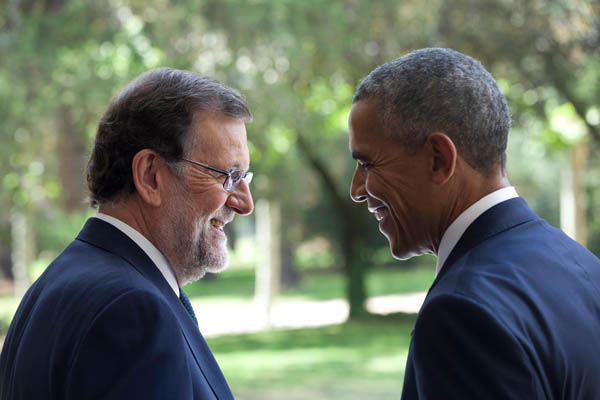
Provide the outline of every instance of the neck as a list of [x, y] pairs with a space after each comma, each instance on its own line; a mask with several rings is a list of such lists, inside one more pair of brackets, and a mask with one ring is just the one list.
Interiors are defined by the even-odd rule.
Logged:
[[158, 249], [162, 253], [169, 263], [175, 275], [178, 285], [182, 287], [182, 280], [179, 272], [175, 266], [174, 261], [169, 255], [168, 246], [165, 246], [165, 242], [160, 240], [160, 233], [155, 230], [162, 225], [157, 221], [160, 221], [160, 217], [151, 206], [147, 206], [135, 193], [126, 199], [116, 204], [102, 205], [99, 208], [99, 212], [115, 218], [125, 223], [140, 233]]
[[126, 199], [117, 203], [102, 205], [99, 208], [99, 212], [115, 218], [125, 223], [137, 231], [145, 237], [151, 242], [156, 245], [154, 240], [153, 240], [145, 214], [133, 195]]
[[437, 228], [436, 239], [433, 245], [434, 253], [437, 254], [442, 237], [452, 222], [468, 208], [476, 202], [487, 195], [505, 187], [510, 186], [510, 182], [502, 169], [488, 175], [484, 175], [467, 166], [467, 168], [463, 168], [462, 174], [456, 174], [444, 189], [444, 193], [440, 193], [439, 197], [443, 203], [438, 207], [442, 211]]

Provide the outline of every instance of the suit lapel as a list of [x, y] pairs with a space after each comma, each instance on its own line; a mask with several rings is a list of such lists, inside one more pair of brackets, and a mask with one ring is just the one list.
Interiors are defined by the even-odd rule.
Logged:
[[497, 234], [529, 221], [540, 218], [529, 208], [524, 199], [517, 197], [500, 203], [487, 210], [481, 215], [470, 225], [457, 243], [444, 264], [429, 290], [429, 293], [432, 289], [462, 256], [482, 242]]
[[114, 226], [97, 218], [89, 218], [76, 239], [83, 241], [117, 255], [124, 259], [143, 276], [154, 284], [160, 291], [167, 301], [178, 320], [182, 332], [200, 369], [218, 399], [232, 399], [233, 397], [222, 373], [213, 355], [197, 327], [192, 320], [175, 293], [159, 270], [144, 251], [130, 238]]
[[193, 355], [203, 374], [209, 384], [217, 399], [233, 399], [233, 396], [221, 371], [212, 353], [200, 332], [198, 327], [193, 321], [190, 316], [177, 298], [176, 301], [179, 304], [171, 304], [179, 321], [182, 331], [187, 342], [192, 351]]

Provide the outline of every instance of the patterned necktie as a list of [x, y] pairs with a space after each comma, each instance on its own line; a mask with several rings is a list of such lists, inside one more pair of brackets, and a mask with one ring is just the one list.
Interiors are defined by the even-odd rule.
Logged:
[[196, 325], [198, 325], [198, 322], [191, 304], [189, 299], [188, 297], [183, 290], [180, 289], [180, 294], [179, 298], [184, 307]]

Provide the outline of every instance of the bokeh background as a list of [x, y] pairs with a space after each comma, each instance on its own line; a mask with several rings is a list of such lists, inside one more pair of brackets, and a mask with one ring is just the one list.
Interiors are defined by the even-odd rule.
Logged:
[[85, 201], [84, 169], [99, 117], [120, 88], [137, 74], [160, 65], [186, 69], [217, 78], [243, 92], [255, 117], [248, 129], [256, 213], [236, 220], [228, 230], [233, 261], [226, 272], [187, 286], [204, 333], [238, 399], [384, 399], [399, 398], [411, 328], [422, 298], [433, 279], [435, 258], [425, 256], [402, 262], [391, 259], [386, 240], [377, 232], [377, 224], [362, 205], [353, 204], [348, 195], [354, 164], [347, 150], [347, 119], [354, 87], [376, 66], [420, 47], [451, 47], [478, 58], [495, 77], [508, 100], [513, 117], [508, 154], [508, 175], [518, 192], [542, 216], [600, 255], [600, 167], [598, 153], [600, 141], [600, 2], [591, 0], [384, 0], [379, 1], [251, 0], [0, 0], [0, 333], [4, 336], [23, 291], [76, 235], [86, 218], [94, 214]]

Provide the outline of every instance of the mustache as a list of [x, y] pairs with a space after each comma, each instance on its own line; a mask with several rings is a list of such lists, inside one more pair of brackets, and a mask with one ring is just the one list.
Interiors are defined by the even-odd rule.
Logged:
[[235, 214], [235, 213], [232, 208], [226, 207], [222, 207], [222, 208], [216, 211], [212, 218], [217, 219], [222, 221], [226, 224], [232, 222], [234, 218]]

